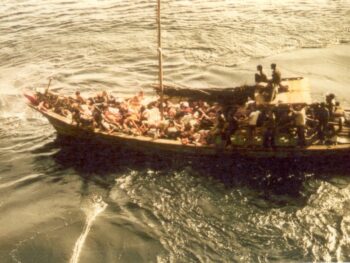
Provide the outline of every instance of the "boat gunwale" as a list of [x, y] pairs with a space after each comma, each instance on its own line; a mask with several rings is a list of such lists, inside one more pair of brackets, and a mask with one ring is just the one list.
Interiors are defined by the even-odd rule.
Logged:
[[319, 153], [332, 152], [336, 153], [337, 152], [350, 151], [350, 143], [331, 145], [310, 145], [305, 147], [291, 146], [278, 146], [273, 149], [271, 148], [265, 148], [259, 145], [255, 146], [234, 146], [229, 149], [211, 145], [203, 145], [183, 144], [179, 141], [175, 140], [154, 138], [143, 136], [128, 135], [120, 132], [109, 133], [98, 130], [89, 130], [81, 128], [71, 123], [68, 118], [62, 116], [49, 110], [45, 111], [30, 103], [27, 103], [29, 107], [37, 111], [49, 120], [53, 119], [67, 125], [72, 128], [77, 129], [82, 132], [90, 132], [91, 134], [109, 139], [119, 139], [127, 141], [141, 142], [154, 144], [171, 147], [176, 146], [182, 148], [184, 152], [187, 150], [198, 150], [209, 151], [213, 154], [223, 153], [226, 154], [232, 154], [236, 153], [241, 154], [262, 154], [266, 153], [270, 156], [275, 156], [279, 154], [285, 155], [289, 155], [293, 154], [298, 155]]

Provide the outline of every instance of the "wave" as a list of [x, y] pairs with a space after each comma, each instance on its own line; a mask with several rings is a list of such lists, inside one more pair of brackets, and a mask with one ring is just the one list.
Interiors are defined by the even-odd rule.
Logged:
[[17, 184], [20, 183], [37, 178], [41, 176], [41, 174], [34, 174], [26, 176], [25, 176], [19, 179], [5, 183], [0, 184], [0, 189], [7, 188]]

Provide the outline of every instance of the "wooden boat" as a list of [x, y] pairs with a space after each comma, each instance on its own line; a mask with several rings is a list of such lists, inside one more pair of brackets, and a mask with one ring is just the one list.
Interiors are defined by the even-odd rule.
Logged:
[[[88, 129], [80, 127], [73, 123], [71, 119], [58, 114], [50, 110], [43, 110], [38, 107], [34, 97], [31, 95], [26, 94], [28, 101], [28, 105], [33, 109], [39, 112], [48, 119], [57, 132], [58, 136], [70, 137], [79, 140], [86, 140], [93, 143], [101, 143], [113, 147], [126, 147], [144, 153], [155, 153], [161, 156], [167, 153], [191, 156], [204, 157], [212, 156], [213, 157], [223, 156], [232, 158], [238, 156], [257, 158], [278, 158], [331, 156], [350, 155], [350, 125], [345, 123], [340, 132], [338, 132], [339, 142], [334, 145], [319, 145], [312, 142], [307, 147], [298, 147], [294, 144], [279, 144], [273, 149], [263, 147], [261, 141], [249, 146], [241, 143], [233, 143], [232, 147], [225, 148], [220, 145], [204, 145], [182, 144], [181, 141], [166, 139], [155, 139], [150, 137], [129, 135], [119, 132], [110, 133], [96, 129]], [[310, 103], [310, 99], [309, 91], [306, 85], [299, 85], [305, 79], [299, 78], [285, 79], [290, 88], [288, 92], [277, 94], [276, 99], [268, 103], [272, 105], [278, 103], [297, 104]], [[185, 94], [180, 92], [181, 98], [190, 97], [187, 90]], [[218, 88], [215, 92], [221, 92]], [[224, 89], [223, 92], [228, 89]]]
[[[347, 123], [338, 134], [342, 138], [342, 142], [335, 145], [318, 145], [311, 142], [309, 146], [305, 147], [298, 147], [290, 144], [278, 145], [274, 149], [264, 148], [261, 144], [256, 144], [249, 147], [244, 144], [238, 143], [226, 148], [219, 145], [204, 145], [182, 144], [181, 141], [166, 139], [158, 139], [142, 136], [135, 136], [117, 132], [110, 133], [95, 129], [87, 129], [76, 125], [69, 119], [50, 110], [44, 110], [38, 107], [35, 98], [29, 94], [25, 94], [28, 100], [28, 105], [46, 117], [56, 130], [58, 135], [69, 137], [79, 140], [87, 140], [94, 143], [99, 142], [114, 147], [124, 146], [145, 153], [152, 152], [164, 156], [164, 153], [171, 153], [183, 155], [202, 156], [226, 156], [230, 158], [238, 155], [241, 156], [257, 158], [285, 158], [305, 156], [323, 156], [346, 155], [350, 154], [350, 140], [349, 135], [350, 127]], [[260, 96], [261, 92], [260, 93], [255, 85], [236, 88], [220, 89], [188, 89], [172, 87], [163, 84], [162, 60], [161, 37], [160, 8], [160, 0], [158, 0], [158, 15], [157, 19], [158, 29], [158, 49], [159, 71], [159, 85], [156, 87], [160, 95], [161, 106], [165, 96], [171, 99], [177, 98], [194, 98], [209, 101], [215, 101], [222, 104], [229, 105], [241, 104], [245, 102], [248, 97], [254, 97], [257, 104], [262, 105], [273, 106], [279, 104], [311, 104], [310, 92], [304, 78], [294, 78], [284, 79], [284, 85], [288, 85], [288, 91], [277, 93], [276, 97], [267, 102]]]

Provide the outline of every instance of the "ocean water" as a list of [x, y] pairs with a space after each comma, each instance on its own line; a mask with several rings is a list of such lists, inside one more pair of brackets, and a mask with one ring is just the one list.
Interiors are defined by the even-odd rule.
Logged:
[[[115, 150], [75, 143], [63, 143], [57, 140], [55, 131], [43, 117], [26, 107], [22, 95], [23, 90], [46, 86], [49, 78], [53, 78], [51, 88], [58, 92], [71, 94], [79, 89], [84, 95], [106, 90], [115, 94], [133, 94], [142, 89], [148, 94], [153, 94], [150, 84], [157, 82], [156, 15], [156, 1], [144, 0], [123, 1], [117, 0], [2, 0], [0, 4], [0, 262], [230, 262], [261, 262], [350, 261], [350, 178], [349, 161], [328, 159], [313, 163], [302, 159], [283, 161], [235, 160], [231, 163], [209, 160], [205, 162], [149, 157], [123, 150]], [[304, 76], [309, 79], [314, 100], [322, 99], [327, 92], [334, 92], [343, 105], [350, 106], [350, 0], [317, 0], [291, 1], [249, 0], [243, 1], [163, 0], [162, 5], [162, 21], [164, 64], [164, 78], [166, 82], [195, 88], [204, 87], [228, 87], [252, 82], [256, 64], [262, 64], [268, 74], [271, 62], [276, 62], [284, 76]]]

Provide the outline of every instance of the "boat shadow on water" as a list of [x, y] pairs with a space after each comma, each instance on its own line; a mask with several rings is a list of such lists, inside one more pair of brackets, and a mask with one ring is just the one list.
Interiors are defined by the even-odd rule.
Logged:
[[263, 193], [268, 198], [269, 194], [278, 195], [288, 195], [292, 197], [300, 197], [304, 183], [308, 180], [314, 178], [324, 179], [341, 174], [350, 169], [350, 164], [342, 157], [324, 158], [318, 157], [278, 159], [279, 158], [257, 159], [236, 156], [231, 158], [218, 156], [212, 157], [188, 157], [167, 154], [163, 155], [133, 151], [127, 148], [116, 148], [103, 144], [93, 143], [89, 141], [72, 139], [64, 137], [57, 137], [55, 141], [44, 146], [39, 152], [59, 149], [51, 157], [61, 170], [72, 169], [85, 181], [97, 181], [103, 187], [109, 188], [112, 182], [118, 174], [124, 174], [131, 171], [136, 171], [147, 176], [147, 171], [151, 170], [162, 176], [166, 176], [172, 173], [186, 171], [192, 176], [209, 177], [222, 183], [228, 188], [243, 186], [255, 189]]

